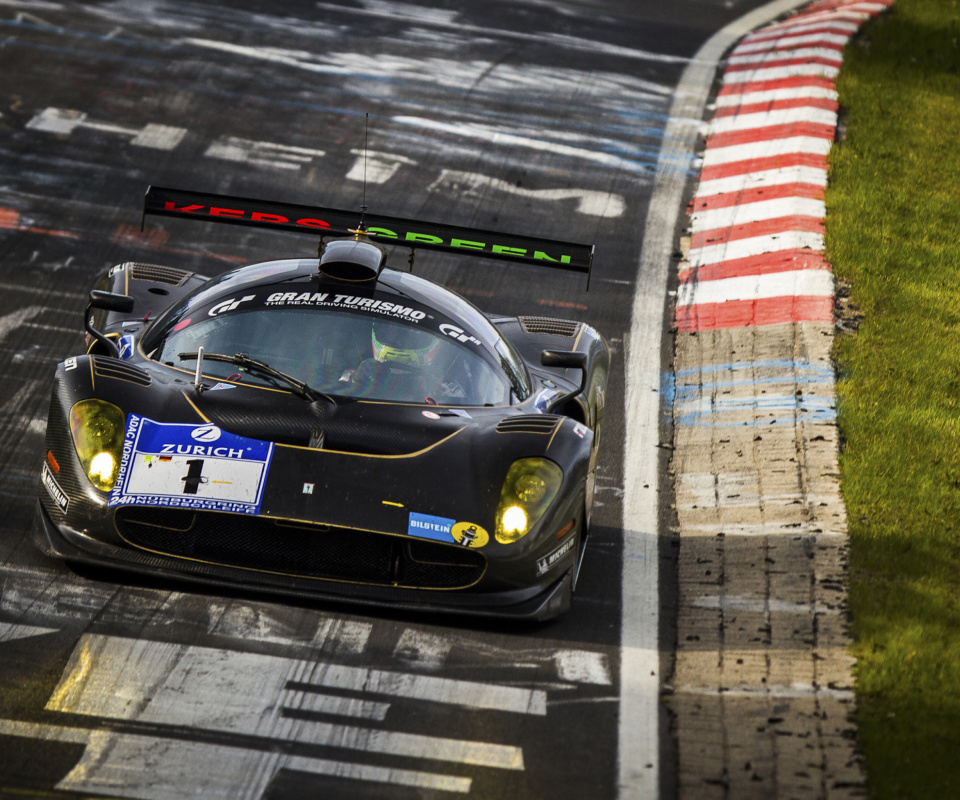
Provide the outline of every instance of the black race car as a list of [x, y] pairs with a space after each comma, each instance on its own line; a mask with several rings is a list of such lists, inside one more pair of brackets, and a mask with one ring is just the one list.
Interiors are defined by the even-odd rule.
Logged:
[[609, 363], [609, 351], [599, 332], [580, 322], [536, 316], [505, 317], [486, 315], [455, 293], [411, 273], [385, 267], [388, 243], [413, 249], [430, 248], [589, 272], [593, 251], [589, 246], [390, 218], [358, 215], [340, 211], [150, 187], [144, 212], [321, 234], [320, 257], [281, 259], [245, 266], [212, 278], [167, 266], [124, 262], [99, 280], [85, 312], [88, 351], [59, 363], [52, 390], [34, 536], [42, 551], [69, 561], [269, 593], [512, 618], [546, 619], [568, 609], [586, 544]]

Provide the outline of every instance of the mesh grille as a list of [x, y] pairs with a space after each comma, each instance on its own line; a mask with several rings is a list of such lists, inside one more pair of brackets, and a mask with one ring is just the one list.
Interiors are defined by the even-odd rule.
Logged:
[[576, 321], [534, 316], [520, 316], [519, 320], [526, 333], [533, 334], [545, 334], [569, 337], [575, 337], [582, 323]]
[[500, 433], [521, 433], [552, 434], [560, 417], [553, 415], [519, 415], [505, 419], [498, 423], [496, 430]]
[[484, 572], [486, 561], [482, 554], [462, 547], [342, 528], [320, 526], [280, 524], [266, 518], [174, 509], [127, 507], [117, 510], [116, 523], [121, 536], [131, 545], [160, 554], [232, 567], [303, 577], [416, 588], [463, 589], [477, 582]]
[[93, 356], [93, 369], [95, 376], [126, 381], [145, 387], [151, 385], [152, 379], [148, 373], [136, 367], [112, 358]]
[[180, 286], [189, 278], [192, 273], [181, 269], [159, 265], [133, 262], [129, 265], [131, 278], [135, 280], [159, 283], [175, 286]]

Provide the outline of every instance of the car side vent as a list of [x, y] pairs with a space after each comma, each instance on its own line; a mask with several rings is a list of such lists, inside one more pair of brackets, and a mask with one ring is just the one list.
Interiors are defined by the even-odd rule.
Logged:
[[95, 376], [105, 378], [130, 382], [145, 387], [151, 384], [152, 378], [148, 373], [136, 367], [113, 358], [93, 356], [93, 371]]
[[553, 433], [558, 423], [562, 418], [556, 415], [541, 415], [520, 415], [507, 418], [498, 423], [496, 431], [500, 433], [517, 433], [540, 434], [548, 435]]
[[165, 284], [175, 286], [180, 286], [189, 278], [192, 273], [181, 269], [160, 265], [135, 262], [129, 264], [131, 278], [134, 280]]
[[568, 337], [575, 337], [579, 330], [582, 323], [577, 321], [535, 316], [520, 316], [519, 320], [525, 332], [529, 334], [544, 334]]

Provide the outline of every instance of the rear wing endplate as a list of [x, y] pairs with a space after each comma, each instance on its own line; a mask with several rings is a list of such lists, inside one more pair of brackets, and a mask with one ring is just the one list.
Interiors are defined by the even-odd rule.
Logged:
[[277, 230], [307, 233], [322, 237], [356, 235], [358, 231], [383, 244], [437, 250], [531, 264], [583, 273], [589, 276], [592, 268], [594, 245], [531, 237], [366, 213], [362, 215], [356, 212], [150, 186], [144, 198], [143, 216], [150, 215], [197, 219]]

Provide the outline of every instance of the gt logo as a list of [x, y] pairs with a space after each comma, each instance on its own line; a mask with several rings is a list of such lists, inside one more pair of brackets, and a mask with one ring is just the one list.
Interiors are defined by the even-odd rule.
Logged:
[[238, 300], [233, 298], [227, 300], [217, 304], [208, 311], [208, 316], [216, 316], [222, 313], [235, 310], [241, 303], [253, 300], [255, 299], [255, 295], [248, 295]]
[[468, 334], [458, 327], [447, 323], [439, 325], [440, 332], [457, 340], [457, 341], [464, 342], [470, 341], [477, 345], [481, 345], [481, 341], [471, 335]]

